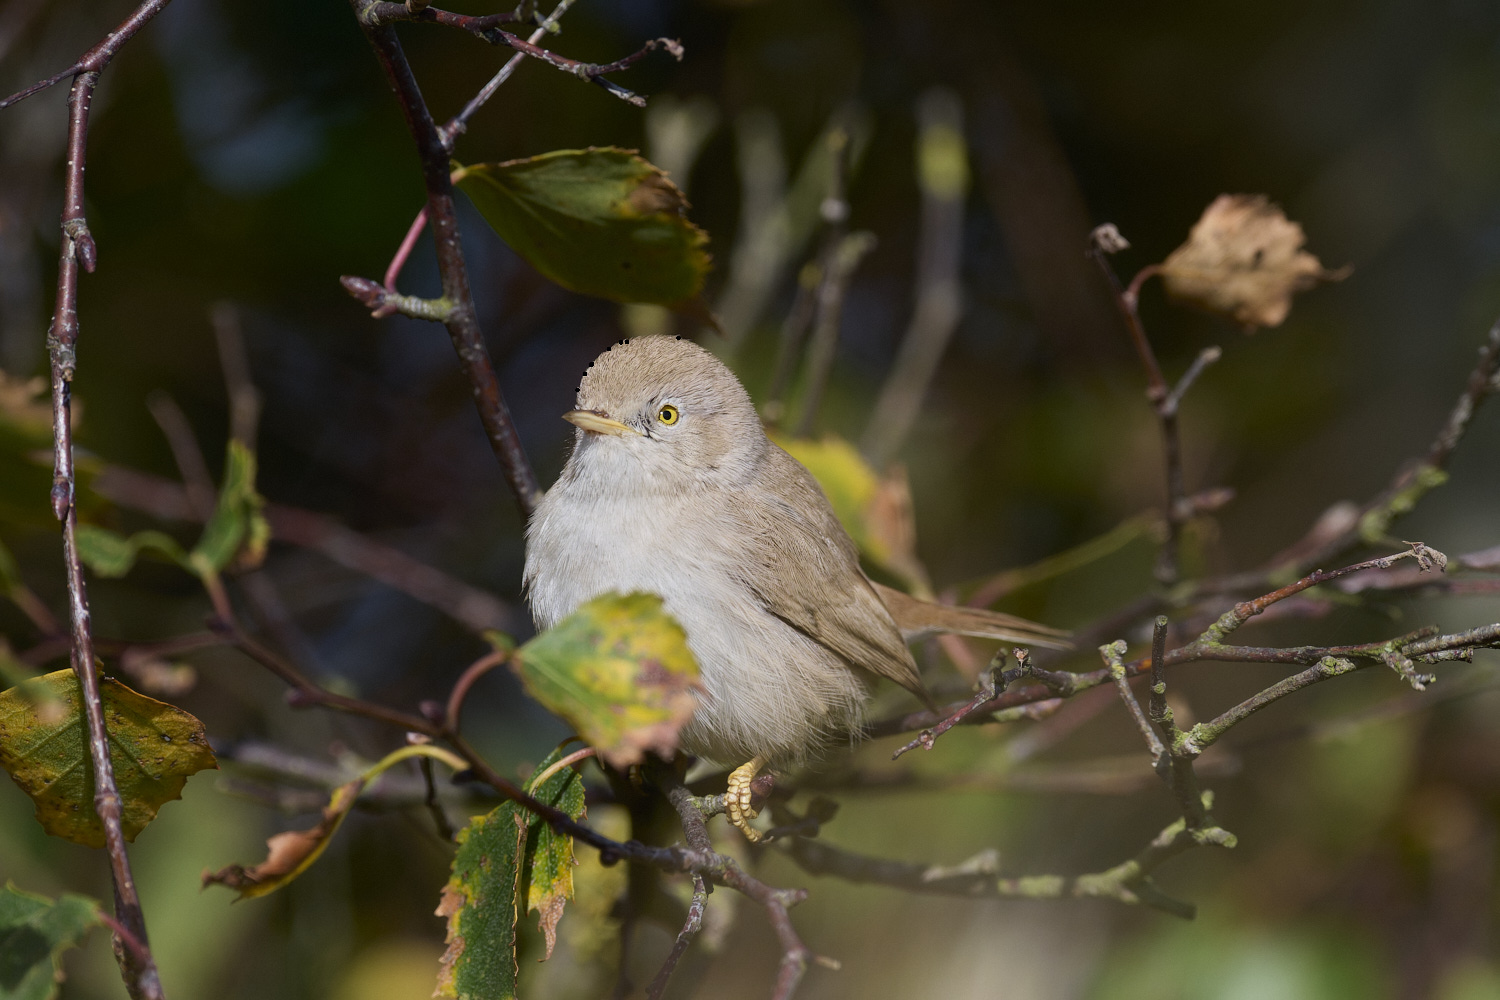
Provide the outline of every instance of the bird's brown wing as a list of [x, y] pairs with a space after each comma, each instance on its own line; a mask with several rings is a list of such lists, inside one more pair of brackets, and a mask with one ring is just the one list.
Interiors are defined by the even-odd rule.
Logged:
[[876, 583], [874, 587], [906, 640], [913, 641], [932, 635], [946, 633], [997, 639], [1008, 642], [1062, 649], [1073, 648], [1066, 631], [1055, 629], [1015, 616], [980, 608], [936, 604], [918, 599], [895, 589]]
[[750, 540], [736, 561], [743, 567], [742, 584], [752, 591], [770, 613], [821, 644], [846, 663], [890, 679], [927, 700], [927, 694], [906, 643], [886, 607], [859, 566], [857, 550], [812, 476], [792, 457], [772, 443], [759, 478], [729, 505], [741, 529], [735, 537]]

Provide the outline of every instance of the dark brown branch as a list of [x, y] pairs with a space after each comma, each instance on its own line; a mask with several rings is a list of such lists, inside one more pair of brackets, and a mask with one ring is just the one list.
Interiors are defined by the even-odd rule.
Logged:
[[601, 64], [587, 63], [561, 56], [500, 28], [501, 24], [512, 23], [514, 19], [507, 13], [476, 16], [458, 14], [430, 6], [414, 10], [404, 3], [384, 2], [365, 2], [356, 7], [362, 24], [369, 30], [407, 21], [435, 23], [466, 31], [492, 44], [508, 46], [522, 55], [537, 59], [563, 71], [598, 85], [618, 97], [637, 106], [645, 107], [645, 99], [605, 79], [605, 75], [629, 68], [652, 51], [665, 50], [680, 62], [683, 52], [681, 44], [674, 39], [660, 38], [649, 40], [637, 51], [613, 62]]
[[704, 819], [688, 790], [673, 776], [659, 769], [653, 776], [679, 814], [691, 850], [699, 854], [711, 855], [719, 860], [709, 869], [693, 869], [718, 884], [735, 889], [762, 905], [783, 949], [783, 956], [772, 1000], [789, 1000], [804, 975], [809, 961], [815, 961], [827, 967], [838, 969], [838, 962], [812, 954], [801, 941], [790, 919], [788, 909], [807, 898], [807, 891], [802, 889], [776, 889], [748, 875], [730, 858], [712, 854]]
[[477, 408], [491, 445], [523, 514], [529, 516], [541, 496], [541, 489], [523, 449], [503, 397], [493, 363], [478, 324], [458, 230], [447, 149], [428, 110], [393, 28], [368, 19], [371, 8], [381, 6], [360, 0], [350, 2], [397, 97], [421, 160], [428, 198], [427, 211], [434, 238], [444, 300], [451, 305], [443, 321], [448, 330], [463, 371], [472, 387]]
[[1154, 762], [1159, 762], [1167, 751], [1133, 693], [1123, 659], [1128, 647], [1122, 639], [1111, 643], [1100, 647], [1099, 651], [1122, 700], [1146, 743]]
[[164, 7], [169, 0], [146, 0], [130, 16], [68, 70], [0, 102], [2, 108], [72, 75], [73, 81], [68, 100], [67, 162], [61, 219], [61, 247], [55, 308], [47, 339], [52, 387], [54, 446], [54, 477], [51, 495], [53, 511], [62, 524], [64, 558], [69, 596], [72, 665], [81, 688], [95, 792], [93, 804], [103, 827], [116, 900], [116, 917], [133, 939], [133, 946], [118, 949], [122, 975], [131, 997], [158, 1000], [164, 995], [149, 945], [144, 916], [133, 879], [121, 823], [122, 801], [116, 785], [95, 660], [89, 608], [76, 536], [75, 481], [71, 420], [71, 384], [76, 371], [79, 328], [77, 307], [80, 270], [93, 272], [98, 254], [84, 215], [84, 177], [90, 107], [101, 73], [124, 44]]
[[[995, 655], [970, 701], [957, 707], [931, 728], [925, 729], [914, 739], [893, 752], [893, 760], [918, 747], [931, 750], [940, 736], [980, 711], [1011, 684], [1020, 679], [1029, 678], [1040, 680], [1054, 694], [1068, 696], [1074, 692], [1073, 675], [1041, 670], [1034, 668], [1029, 650], [1016, 647], [1013, 652], [1019, 666], [1008, 670], [1004, 669], [1006, 650], [1003, 646]], [[1037, 702], [1025, 707], [1032, 710], [1019, 717], [1040, 718], [1061, 706], [1061, 699], [1051, 702]], [[993, 715], [989, 714], [985, 717], [993, 720]]]
[[[439, 135], [446, 148], [452, 149], [457, 137], [466, 130], [468, 121], [477, 111], [514, 72], [526, 56], [518, 51], [465, 106], [462, 110], [439, 129]], [[552, 12], [538, 27], [527, 40], [533, 44], [538, 42], [551, 30], [555, 29], [559, 20], [576, 0], [559, 0]]]
[[1221, 356], [1218, 348], [1208, 348], [1200, 353], [1176, 387], [1169, 387], [1139, 318], [1138, 295], [1144, 282], [1160, 271], [1155, 265], [1142, 268], [1128, 287], [1123, 289], [1107, 257], [1130, 246], [1113, 225], [1104, 225], [1095, 229], [1090, 238], [1089, 256], [1093, 258], [1106, 278], [1147, 377], [1146, 396], [1157, 416], [1162, 436], [1166, 485], [1166, 513], [1167, 535], [1160, 549], [1155, 571], [1157, 581], [1169, 587], [1180, 578], [1179, 551], [1182, 529], [1197, 513], [1188, 497], [1183, 476], [1178, 410], [1183, 395], [1204, 370]]
[[[166, 7], [170, 0], [147, 0], [135, 9], [129, 17], [71, 66], [0, 101], [0, 110], [66, 80], [87, 73], [99, 73], [105, 68], [123, 46], [150, 20]], [[75, 168], [71, 157], [72, 147], [70, 142], [70, 173], [74, 168], [81, 175], [84, 164], [79, 160]], [[91, 91], [98, 78], [87, 86]], [[82, 218], [81, 206], [77, 217]], [[85, 107], [84, 115], [86, 120], [87, 112]]]
[[648, 1000], [660, 1000], [676, 967], [701, 928], [708, 894], [708, 887], [701, 875], [692, 874], [693, 890], [686, 920], [662, 966], [648, 985], [646, 993]]

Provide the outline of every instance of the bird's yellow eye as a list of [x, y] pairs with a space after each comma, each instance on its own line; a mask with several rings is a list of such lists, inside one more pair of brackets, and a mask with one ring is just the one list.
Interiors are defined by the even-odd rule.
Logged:
[[678, 408], [670, 404], [666, 404], [661, 407], [658, 413], [658, 418], [661, 423], [669, 426], [678, 422], [680, 415]]

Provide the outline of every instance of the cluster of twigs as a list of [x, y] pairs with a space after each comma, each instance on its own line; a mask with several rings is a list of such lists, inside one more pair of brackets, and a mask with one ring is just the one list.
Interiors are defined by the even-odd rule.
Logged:
[[[1158, 774], [1177, 800], [1182, 815], [1131, 858], [1104, 872], [1078, 876], [1002, 877], [992, 853], [951, 869], [862, 856], [815, 839], [836, 810], [818, 798], [800, 815], [788, 806], [788, 788], [778, 789], [770, 805], [777, 825], [767, 840], [808, 871], [928, 893], [1033, 898], [1096, 896], [1191, 916], [1192, 906], [1161, 893], [1151, 878], [1164, 861], [1200, 845], [1233, 846], [1234, 836], [1212, 822], [1212, 794], [1201, 788], [1195, 763], [1202, 753], [1248, 716], [1304, 687], [1371, 665], [1386, 665], [1419, 691], [1431, 678], [1415, 666], [1471, 657], [1476, 649], [1500, 647], [1500, 623], [1445, 636], [1428, 629], [1372, 643], [1335, 647], [1253, 647], [1226, 641], [1251, 620], [1316, 588], [1412, 559], [1422, 571], [1441, 570], [1447, 558], [1423, 545], [1328, 572], [1309, 570], [1365, 541], [1377, 541], [1441, 472], [1480, 403], [1500, 386], [1500, 331], [1497, 324], [1455, 409], [1423, 459], [1400, 472], [1388, 489], [1336, 524], [1321, 524], [1273, 564], [1255, 572], [1202, 581], [1149, 597], [1080, 632], [1081, 642], [1101, 645], [1103, 668], [1079, 673], [1048, 669], [1046, 659], [1016, 649], [1011, 668], [1001, 652], [976, 695], [944, 710], [913, 713], [871, 724], [867, 737], [920, 732], [901, 752], [934, 742], [953, 725], [1040, 717], [1092, 688], [1113, 682], [1137, 722]], [[528, 40], [503, 29], [521, 15], [460, 16], [417, 1], [350, 0], [355, 16], [395, 92], [420, 157], [428, 201], [382, 283], [346, 278], [346, 287], [379, 314], [398, 311], [444, 323], [494, 451], [522, 511], [532, 510], [541, 491], [516, 434], [477, 320], [457, 226], [448, 161], [458, 134], [524, 56], [539, 59], [639, 105], [642, 98], [604, 78], [659, 48], [681, 57], [678, 44], [660, 38], [612, 64], [588, 64], [566, 59], [536, 45], [574, 0], [562, 0]], [[223, 581], [210, 580], [210, 630], [157, 645], [177, 650], [221, 642], [238, 649], [287, 684], [289, 704], [349, 713], [447, 744], [467, 762], [471, 777], [600, 852], [601, 861], [688, 875], [694, 888], [685, 924], [647, 994], [658, 998], [698, 930], [712, 885], [734, 889], [762, 906], [784, 952], [773, 996], [790, 998], [811, 961], [821, 961], [799, 939], [788, 912], [807, 892], [769, 886], [713, 847], [705, 825], [723, 803], [693, 794], [672, 770], [654, 767], [649, 776], [679, 815], [686, 844], [664, 847], [611, 839], [531, 796], [488, 764], [461, 733], [462, 706], [476, 679], [506, 661], [500, 652], [478, 659], [456, 682], [446, 702], [407, 711], [329, 691], [244, 626]], [[78, 270], [93, 271], [97, 254], [82, 210], [89, 103], [103, 68], [168, 0], [149, 0], [72, 67], [0, 102], [0, 108], [71, 77], [68, 153], [57, 302], [49, 337], [55, 428], [54, 510], [62, 523], [71, 625], [66, 638], [42, 608], [31, 615], [46, 638], [21, 659], [39, 663], [68, 649], [85, 697], [91, 759], [117, 901], [115, 927], [122, 971], [132, 996], [157, 999], [162, 993], [125, 847], [94, 663], [95, 649], [77, 544], [69, 394], [76, 363]], [[271, 504], [266, 513], [278, 538], [316, 550], [446, 611], [475, 630], [506, 624], [513, 612], [505, 603], [320, 515]], [[1109, 279], [1147, 374], [1147, 396], [1159, 419], [1165, 453], [1167, 536], [1156, 572], [1163, 585], [1179, 581], [1178, 542], [1185, 524], [1224, 500], [1224, 491], [1187, 494], [1176, 427], [1179, 403], [1190, 385], [1219, 354], [1205, 350], [1174, 387], [1167, 383], [1140, 322], [1135, 299], [1149, 268], [1122, 289], [1107, 261], [1108, 232], [1100, 231], [1093, 251]], [[453, 119], [440, 126], [429, 112], [393, 26], [406, 21], [452, 26], [517, 54]], [[1203, 659], [1287, 664], [1305, 668], [1206, 722], [1180, 729], [1166, 700], [1166, 668]], [[852, 268], [841, 185], [828, 203], [820, 280], [808, 284], [787, 333], [787, 352], [796, 352], [809, 325], [818, 354], [830, 358], [842, 292]], [[98, 488], [118, 502], [171, 518], [204, 519], [213, 496], [188, 448], [175, 446], [184, 486], [118, 467], [105, 470]], [[395, 276], [425, 223], [432, 227], [443, 291], [439, 300], [413, 300], [394, 291]], [[237, 435], [253, 435], [255, 395], [243, 366], [228, 361]], [[1127, 646], [1114, 637], [1155, 618], [1151, 654], [1127, 662]], [[1195, 639], [1168, 650], [1169, 618], [1170, 611], [1184, 627], [1206, 618]], [[951, 331], [951, 310], [927, 319], [925, 338], [940, 345]], [[953, 263], [937, 243], [930, 266], [941, 280], [951, 277]], [[913, 386], [905, 386], [894, 422], [909, 426]], [[1414, 590], [1428, 585], [1426, 576], [1387, 578], [1384, 585]], [[1129, 681], [1149, 673], [1147, 707], [1139, 705]], [[183, 440], [169, 407], [157, 415], [170, 439]], [[138, 644], [100, 643], [106, 654], [152, 651]], [[1301, 578], [1283, 587], [1270, 585], [1289, 571]], [[429, 773], [424, 803], [437, 810]]]

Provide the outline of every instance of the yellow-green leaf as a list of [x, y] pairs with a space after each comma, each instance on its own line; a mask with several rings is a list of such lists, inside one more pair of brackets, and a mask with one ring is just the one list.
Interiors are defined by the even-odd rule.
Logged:
[[648, 750], [667, 757], [676, 749], [679, 732], [696, 707], [699, 672], [680, 625], [665, 612], [657, 595], [638, 593], [628, 595], [606, 594], [583, 604], [573, 614], [519, 648], [512, 661], [527, 691], [546, 707], [572, 724], [579, 735], [611, 764], [621, 768], [640, 762]]
[[232, 439], [228, 446], [224, 478], [216, 508], [189, 558], [194, 569], [200, 573], [219, 573], [239, 554], [245, 565], [256, 566], [262, 559], [271, 533], [262, 511], [264, 500], [256, 491], [256, 455], [240, 442]]
[[[447, 918], [447, 949], [442, 959], [435, 997], [462, 1000], [509, 1000], [516, 995], [516, 931], [523, 899], [526, 913], [537, 911], [546, 943], [545, 957], [550, 957], [565, 902], [573, 897], [573, 839], [508, 801], [485, 816], [474, 819], [458, 836], [459, 847], [436, 915]], [[566, 753], [561, 746], [543, 760], [526, 788], [529, 794], [579, 820], [585, 814], [582, 778], [572, 765], [557, 767]]]
[[[35, 802], [37, 819], [49, 833], [91, 847], [103, 847], [104, 835], [93, 805], [94, 785], [79, 687], [72, 670], [60, 670], [0, 693], [0, 765]], [[165, 802], [178, 798], [188, 776], [201, 770], [218, 767], [200, 721], [184, 711], [145, 696], [112, 679], [101, 678], [101, 691], [116, 783], [122, 799], [122, 824], [126, 838], [132, 841]]]
[[454, 178], [502, 239], [542, 274], [567, 289], [616, 301], [682, 305], [698, 297], [710, 265], [706, 234], [687, 219], [687, 199], [665, 173], [632, 151], [610, 147], [555, 151], [523, 160], [458, 167]]
[[61, 956], [65, 950], [78, 944], [90, 929], [101, 924], [97, 901], [79, 895], [65, 894], [55, 901], [17, 889], [11, 882], [0, 890], [0, 1000], [52, 1000], [62, 979]]
[[[528, 826], [523, 883], [526, 887], [526, 913], [539, 913], [539, 927], [545, 938], [544, 960], [551, 957], [556, 942], [556, 930], [566, 903], [574, 896], [573, 869], [575, 865], [573, 837], [559, 833], [536, 817], [531, 817]], [[585, 814], [585, 798], [582, 777], [572, 765], [564, 766], [548, 773], [565, 755], [564, 747], [560, 747], [541, 762], [527, 790], [534, 797], [561, 810], [577, 821]]]
[[431, 757], [442, 761], [455, 770], [465, 768], [465, 762], [448, 751], [425, 744], [416, 744], [394, 751], [352, 780], [334, 790], [318, 824], [311, 829], [287, 831], [267, 839], [267, 860], [249, 868], [234, 863], [216, 872], [204, 871], [201, 886], [216, 884], [237, 890], [242, 899], [264, 896], [288, 884], [309, 868], [321, 855], [367, 785], [391, 766], [416, 756]]
[[478, 817], [458, 834], [458, 849], [436, 915], [447, 918], [447, 948], [442, 958], [434, 997], [458, 1000], [514, 1000], [516, 993], [516, 934], [523, 851], [528, 829], [516, 804], [507, 801], [486, 816]]

